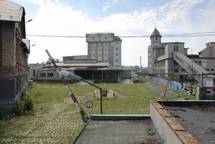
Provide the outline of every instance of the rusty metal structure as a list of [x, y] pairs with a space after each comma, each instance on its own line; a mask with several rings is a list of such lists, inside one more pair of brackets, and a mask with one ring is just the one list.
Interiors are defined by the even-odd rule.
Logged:
[[30, 52], [30, 41], [26, 39], [25, 20], [25, 8], [11, 1], [1, 0], [0, 3], [0, 109], [4, 111], [11, 110], [15, 103], [15, 101], [19, 99], [23, 92], [27, 84], [28, 70], [27, 62], [28, 56]]

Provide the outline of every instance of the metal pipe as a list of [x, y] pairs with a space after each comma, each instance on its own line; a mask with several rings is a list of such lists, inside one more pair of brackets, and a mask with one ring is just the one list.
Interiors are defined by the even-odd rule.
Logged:
[[103, 98], [102, 100], [103, 94], [103, 89], [97, 85], [94, 84], [82, 78], [81, 80], [99, 89], [100, 93], [100, 114], [103, 114], [103, 102], [102, 104]]

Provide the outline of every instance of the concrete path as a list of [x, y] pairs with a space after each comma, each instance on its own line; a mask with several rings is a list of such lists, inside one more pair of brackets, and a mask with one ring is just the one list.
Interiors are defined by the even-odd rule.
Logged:
[[148, 119], [146, 120], [140, 120], [110, 121], [90, 121], [86, 128], [78, 139], [75, 144], [161, 144], [162, 142], [159, 137], [155, 131], [151, 121], [152, 120]]
[[[150, 82], [145, 82], [144, 85], [145, 87], [158, 94], [162, 96], [164, 95], [165, 91], [165, 89], [157, 85]], [[173, 92], [168, 90], [166, 92], [166, 97], [173, 97], [177, 95]]]

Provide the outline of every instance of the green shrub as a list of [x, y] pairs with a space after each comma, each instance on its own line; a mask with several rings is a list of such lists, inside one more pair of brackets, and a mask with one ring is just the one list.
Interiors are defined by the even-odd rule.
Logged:
[[24, 104], [22, 100], [18, 100], [16, 103], [14, 110], [15, 115], [19, 116], [20, 115], [24, 114]]
[[24, 111], [28, 111], [33, 110], [33, 102], [31, 97], [29, 96], [25, 96], [24, 99]]
[[17, 101], [15, 106], [14, 109], [14, 113], [17, 117], [18, 116], [22, 115], [29, 111], [33, 110], [33, 102], [31, 97], [26, 95], [24, 96], [23, 96]]

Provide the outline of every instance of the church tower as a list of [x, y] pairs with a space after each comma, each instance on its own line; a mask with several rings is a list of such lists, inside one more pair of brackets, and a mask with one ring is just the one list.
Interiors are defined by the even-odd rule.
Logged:
[[151, 43], [151, 44], [148, 48], [148, 69], [150, 73], [156, 73], [155, 66], [157, 59], [161, 54], [162, 52], [161, 48], [162, 50], [161, 36], [159, 31], [155, 28], [153, 32], [150, 37]]
[[150, 37], [151, 42], [151, 46], [154, 47], [160, 47], [161, 45], [161, 36], [159, 31], [155, 28], [153, 32]]

